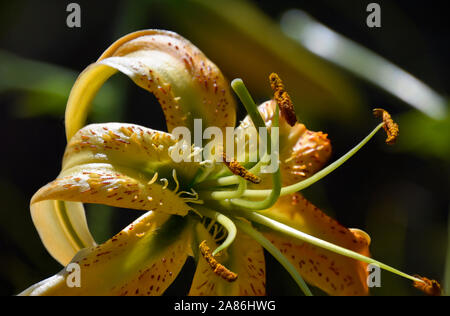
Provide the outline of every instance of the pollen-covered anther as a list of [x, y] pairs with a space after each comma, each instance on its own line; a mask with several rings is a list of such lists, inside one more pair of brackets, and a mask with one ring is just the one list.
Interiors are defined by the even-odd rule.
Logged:
[[416, 281], [414, 283], [414, 287], [420, 290], [426, 294], [430, 296], [441, 296], [442, 293], [440, 284], [437, 281], [428, 279], [428, 278], [416, 275], [415, 277], [421, 280], [422, 280], [422, 282]]
[[223, 161], [224, 163], [233, 174], [241, 177], [255, 184], [259, 184], [261, 182], [261, 178], [253, 174], [240, 164], [240, 163], [233, 159], [229, 159], [224, 152], [223, 157]]
[[385, 110], [383, 109], [374, 109], [373, 112], [375, 117], [380, 118], [382, 118], [384, 125], [383, 127], [387, 135], [386, 143], [390, 145], [394, 145], [399, 134], [399, 128], [398, 124], [393, 121], [390, 114]]
[[272, 73], [269, 77], [271, 87], [274, 93], [274, 99], [277, 103], [279, 107], [282, 116], [287, 122], [290, 126], [294, 126], [297, 122], [297, 118], [295, 113], [293, 104], [289, 95], [285, 90], [285, 88], [280, 78], [276, 73]]
[[215, 259], [206, 243], [206, 239], [200, 243], [199, 248], [201, 253], [203, 257], [213, 270], [214, 273], [229, 282], [232, 282], [236, 280], [238, 276], [237, 274], [231, 271], [221, 264]]

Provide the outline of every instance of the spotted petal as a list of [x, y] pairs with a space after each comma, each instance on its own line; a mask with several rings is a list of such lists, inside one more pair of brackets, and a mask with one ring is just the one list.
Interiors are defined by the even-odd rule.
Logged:
[[68, 295], [161, 295], [174, 280], [180, 271], [190, 251], [190, 223], [182, 217], [153, 212], [147, 212], [117, 235], [112, 238], [102, 245], [84, 249], [78, 253], [71, 262], [79, 266], [80, 287], [67, 285], [76, 285], [74, 272], [69, 266], [56, 275], [35, 285], [24, 291], [21, 295], [47, 295], [51, 296]]
[[[33, 197], [31, 203], [31, 212], [34, 223], [44, 244], [52, 255], [65, 266], [80, 249], [95, 245], [86, 223], [83, 206], [74, 202], [96, 203], [141, 210], [152, 210], [174, 214], [185, 215], [191, 209], [173, 189], [178, 187], [172, 172], [176, 171], [176, 178], [181, 185], [190, 182], [197, 170], [199, 164], [186, 162], [174, 163], [170, 156], [169, 150], [176, 142], [171, 135], [134, 125], [111, 123], [90, 125], [82, 129], [70, 140], [64, 156], [63, 169], [57, 179], [40, 189]], [[156, 173], [159, 178], [154, 178]], [[162, 178], [167, 179], [161, 182]]]
[[[331, 295], [368, 295], [367, 278], [367, 264], [343, 256], [283, 235], [275, 232], [265, 232], [265, 236], [290, 260], [307, 282], [320, 288]], [[326, 215], [300, 195], [296, 195], [282, 197], [275, 206], [267, 211], [266, 215], [280, 222], [287, 224], [296, 229], [316, 237], [354, 251], [369, 257], [369, 249], [370, 239], [366, 233], [355, 229], [347, 229], [331, 218]]]
[[[265, 295], [265, 283], [266, 279], [265, 272], [265, 263], [263, 249], [252, 239], [242, 232], [238, 232], [236, 239], [230, 247], [220, 255], [218, 255], [218, 260], [229, 269], [238, 274], [238, 278], [233, 282], [229, 282], [216, 275], [203, 257], [199, 254], [197, 267], [189, 294], [193, 296], [203, 296], [207, 295], [216, 296], [238, 296], [247, 295], [254, 296]], [[216, 245], [215, 241], [200, 223], [196, 228], [196, 243], [206, 240], [209, 245], [215, 247]]]
[[159, 101], [165, 114], [167, 126], [169, 131], [178, 126], [186, 126], [192, 130], [194, 119], [198, 118], [203, 120], [203, 127], [216, 126], [220, 128], [235, 125], [235, 103], [229, 89], [229, 84], [220, 71], [200, 50], [187, 40], [173, 32], [158, 30], [144, 30], [127, 35], [117, 41], [106, 50], [97, 62], [91, 65], [80, 75], [71, 92], [66, 109], [66, 131], [68, 140], [84, 125], [88, 109], [92, 100], [105, 81], [119, 70], [131, 78], [136, 84], [154, 94]]

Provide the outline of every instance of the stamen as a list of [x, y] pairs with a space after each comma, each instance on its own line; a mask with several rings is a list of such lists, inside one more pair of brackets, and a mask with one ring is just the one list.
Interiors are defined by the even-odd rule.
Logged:
[[330, 251], [347, 257], [367, 263], [376, 265], [383, 269], [415, 282], [423, 282], [422, 280], [414, 276], [409, 275], [383, 263], [356, 252], [337, 245], [297, 230], [287, 225], [255, 212], [249, 212], [237, 210], [233, 210], [238, 214], [236, 215], [243, 217], [252, 222], [256, 222], [269, 228], [310, 244]]
[[169, 183], [167, 179], [165, 178], [160, 179], [161, 182], [163, 182], [163, 186], [162, 188], [163, 190], [167, 189]]
[[374, 109], [373, 112], [374, 116], [378, 118], [382, 118], [382, 119], [384, 123], [383, 129], [384, 129], [387, 135], [386, 143], [390, 145], [394, 145], [399, 134], [399, 126], [392, 119], [389, 113], [383, 109]]
[[293, 104], [289, 95], [286, 91], [282, 81], [276, 73], [272, 73], [269, 77], [271, 87], [274, 92], [274, 98], [279, 106], [282, 116], [287, 122], [290, 126], [294, 126], [297, 121], [297, 118], [295, 113]]
[[153, 177], [147, 184], [147, 185], [151, 185], [155, 183], [157, 181], [158, 177], [158, 172], [155, 172], [154, 176]]
[[255, 184], [259, 184], [262, 180], [257, 176], [253, 174], [242, 166], [240, 163], [233, 159], [229, 159], [226, 155], [227, 154], [223, 153], [223, 161], [224, 163], [233, 174], [241, 177]]
[[[291, 185], [281, 188], [281, 196], [289, 195], [302, 190], [308, 187], [326, 176], [332, 172], [343, 164], [366, 144], [384, 125], [384, 123], [380, 123], [372, 132], [357, 145], [343, 156], [328, 166], [307, 179]], [[246, 190], [243, 195], [245, 197], [264, 197], [271, 193], [271, 190]]]
[[[186, 203], [201, 204], [205, 203], [204, 202], [204, 201], [200, 199], [199, 194], [192, 188], [191, 187], [191, 192], [187, 191], [181, 191], [175, 194], [179, 197]], [[185, 194], [192, 197], [182, 197], [183, 194]]]
[[177, 178], [177, 174], [175, 169], [173, 169], [172, 174], [172, 176], [176, 184], [176, 189], [175, 187], [174, 193], [178, 192], [180, 186], [179, 182]]
[[[203, 217], [202, 222], [204, 225], [205, 226], [206, 226], [206, 230], [209, 232], [215, 224], [216, 223], [215, 221], [210, 219], [207, 217]], [[206, 221], [210, 221], [208, 225], [207, 226], [205, 224], [208, 222]]]
[[216, 243], [217, 243], [220, 241], [224, 241], [222, 240], [226, 237], [227, 233], [223, 226], [222, 226], [217, 223], [216, 222], [215, 228], [218, 228], [214, 230], [214, 234], [212, 236]]
[[238, 227], [248, 235], [250, 236], [270, 253], [287, 271], [292, 277], [303, 292], [307, 296], [312, 296], [311, 292], [304, 280], [289, 260], [282, 254], [280, 250], [276, 247], [267, 239], [259, 232], [255, 229], [248, 223], [242, 220], [237, 219], [235, 222]]
[[442, 293], [440, 284], [437, 281], [428, 279], [428, 278], [416, 275], [415, 277], [421, 280], [423, 282], [415, 281], [414, 282], [414, 287], [420, 290], [426, 294], [430, 296], [441, 296]]
[[[281, 192], [281, 174], [279, 166], [276, 171], [272, 173], [272, 188], [264, 200], [258, 201], [251, 201], [244, 199], [232, 199], [231, 202], [234, 205], [254, 210], [265, 210], [269, 208], [275, 204], [279, 197]], [[276, 106], [275, 114], [273, 120], [273, 127], [279, 127], [279, 115], [278, 106]], [[279, 139], [276, 137], [274, 132], [271, 136], [271, 143], [278, 144]], [[277, 163], [278, 162], [279, 156], [278, 152], [275, 153]]]
[[201, 193], [200, 197], [205, 200], [216, 200], [235, 199], [241, 197], [247, 188], [247, 182], [242, 178], [238, 178], [239, 184], [237, 189], [233, 191], [226, 190], [212, 191], [207, 191], [201, 192]]
[[206, 243], [206, 240], [203, 240], [199, 246], [200, 251], [202, 255], [207, 262], [213, 270], [213, 272], [224, 279], [229, 282], [232, 282], [236, 280], [238, 276], [237, 274], [231, 271], [217, 261], [211, 253], [209, 248]]
[[236, 236], [237, 232], [236, 226], [232, 220], [226, 216], [220, 213], [204, 207], [202, 206], [196, 206], [196, 211], [202, 215], [208, 217], [213, 220], [218, 222], [220, 224], [225, 228], [227, 232], [227, 236], [223, 243], [213, 251], [213, 256], [230, 246], [233, 242]]
[[[220, 175], [215, 179], [207, 180], [199, 185], [198, 188], [202, 189], [214, 187], [221, 187], [239, 184], [241, 179], [243, 178], [237, 177], [239, 176], [232, 175], [226, 176]], [[261, 168], [266, 164], [267, 164], [267, 158], [268, 156], [266, 152], [266, 155], [261, 159], [252, 167], [249, 170], [249, 172], [256, 175], [260, 173]], [[227, 172], [229, 171], [227, 168]]]

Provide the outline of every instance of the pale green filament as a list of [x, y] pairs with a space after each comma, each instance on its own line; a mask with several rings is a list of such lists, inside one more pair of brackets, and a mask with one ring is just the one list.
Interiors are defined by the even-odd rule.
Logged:
[[[289, 186], [283, 187], [281, 189], [280, 195], [282, 196], [292, 194], [306, 188], [325, 177], [346, 162], [351, 157], [359, 151], [379, 130], [383, 127], [384, 123], [380, 123], [374, 130], [357, 145], [339, 159], [328, 166], [307, 179]], [[227, 186], [237, 184], [239, 177], [235, 176], [229, 176], [205, 182], [205, 185], [212, 186]], [[242, 196], [251, 198], [266, 197], [271, 194], [272, 190], [268, 189], [249, 189], [244, 192]], [[250, 170], [253, 173], [257, 174], [257, 168], [259, 169], [261, 165], [261, 160], [255, 167]]]
[[299, 231], [289, 226], [254, 212], [241, 212], [242, 216], [252, 221], [263, 225], [273, 230], [277, 231], [313, 245], [330, 251], [350, 258], [371, 264], [377, 265], [381, 268], [403, 277], [416, 282], [423, 282], [423, 281], [413, 276], [407, 274], [385, 264], [350, 250]]
[[[241, 178], [241, 177], [235, 175], [231, 175], [229, 176], [225, 176], [210, 180], [199, 183], [198, 188], [201, 189], [215, 187], [219, 186], [220, 187], [233, 185], [238, 184]], [[260, 174], [261, 167], [265, 164], [268, 158], [268, 157], [267, 153], [263, 158], [256, 163], [250, 170], [249, 168], [249, 172], [255, 175], [259, 176]]]
[[180, 187], [179, 180], [178, 182], [177, 174], [175, 169], [173, 169], [172, 173], [172, 177], [173, 177], [175, 184], [176, 182], [176, 187], [174, 191], [176, 193], [177, 193]]
[[203, 200], [221, 200], [238, 198], [242, 196], [242, 195], [245, 191], [247, 187], [247, 183], [245, 179], [239, 177], [238, 182], [239, 180], [239, 183], [238, 188], [234, 191], [225, 190], [221, 191], [210, 191], [202, 192], [201, 196], [199, 197]]
[[204, 162], [200, 163], [201, 167], [197, 172], [194, 178], [189, 186], [190, 188], [199, 183], [205, 180], [215, 168], [215, 165], [213, 161], [202, 161]]
[[201, 206], [196, 206], [196, 211], [204, 216], [208, 217], [214, 221], [216, 221], [224, 227], [227, 231], [227, 236], [224, 242], [218, 247], [213, 251], [212, 255], [214, 256], [221, 251], [229, 247], [233, 242], [236, 236], [237, 231], [234, 223], [231, 219], [224, 215], [220, 213]]
[[[383, 127], [384, 123], [380, 123], [373, 131], [356, 146], [339, 159], [325, 168], [315, 174], [307, 179], [292, 185], [281, 188], [281, 196], [292, 194], [296, 192], [304, 189], [308, 187], [326, 176], [339, 167], [344, 163], [364, 146], [379, 130]], [[246, 190], [243, 195], [245, 197], [262, 197], [266, 196], [270, 194], [271, 190]]]
[[237, 227], [250, 236], [269, 252], [287, 271], [292, 277], [306, 296], [312, 296], [312, 293], [303, 279], [296, 269], [288, 259], [281, 253], [279, 249], [275, 246], [260, 233], [256, 230], [249, 224], [241, 220], [236, 220], [235, 223]]
[[[232, 199], [231, 203], [237, 206], [243, 207], [248, 209], [257, 210], [262, 210], [267, 209], [274, 205], [278, 199], [280, 195], [281, 189], [281, 174], [279, 166], [277, 166], [277, 170], [272, 174], [272, 190], [270, 190], [270, 194], [264, 200], [260, 201], [252, 201], [241, 199]], [[275, 110], [275, 114], [273, 120], [273, 127], [279, 127], [279, 115], [278, 104]], [[274, 144], [278, 143], [279, 139], [275, 137], [274, 133], [272, 133], [271, 138], [274, 138], [270, 141]], [[276, 160], [278, 164], [279, 152], [275, 153], [275, 158], [271, 158]]]
[[[239, 98], [246, 109], [255, 127], [259, 136], [259, 128], [266, 128], [265, 123], [260, 114], [258, 108], [245, 85], [241, 79], [237, 78], [232, 81], [231, 85], [234, 91]], [[238, 184], [236, 179], [229, 170], [224, 170], [214, 175], [213, 179], [221, 178], [229, 176], [233, 179], [231, 184]], [[269, 153], [271, 149], [271, 142], [269, 137], [267, 142], [267, 146]], [[244, 167], [248, 168], [250, 163], [245, 163]]]

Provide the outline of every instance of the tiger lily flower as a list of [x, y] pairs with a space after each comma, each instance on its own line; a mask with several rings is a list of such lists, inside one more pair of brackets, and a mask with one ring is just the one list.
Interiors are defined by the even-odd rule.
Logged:
[[[228, 84], [218, 68], [198, 49], [187, 40], [172, 32], [157, 30], [144, 30], [127, 35], [110, 46], [97, 61], [81, 73], [71, 92], [66, 111], [66, 129], [68, 144], [64, 155], [61, 172], [56, 179], [39, 190], [31, 199], [31, 215], [44, 245], [52, 256], [66, 268], [54, 276], [28, 288], [20, 295], [161, 295], [175, 279], [189, 256], [196, 258], [197, 266], [189, 295], [266, 295], [266, 274], [263, 248], [278, 260], [307, 295], [311, 294], [306, 282], [332, 295], [368, 295], [367, 264], [374, 264], [414, 281], [418, 287], [430, 288], [424, 280], [405, 274], [369, 257], [370, 237], [361, 230], [346, 228], [326, 215], [297, 192], [324, 177], [356, 153], [380, 128], [386, 128], [392, 142], [399, 130], [386, 112], [377, 110], [384, 120], [359, 144], [336, 162], [321, 170], [331, 155], [331, 146], [326, 134], [310, 131], [302, 124], [298, 123], [287, 93], [277, 75], [270, 76], [275, 97], [257, 107], [240, 79], [233, 81], [232, 86], [249, 114], [235, 130], [262, 128], [270, 133], [267, 149], [272, 151], [279, 166], [273, 173], [263, 173], [262, 169], [269, 163], [261, 157], [254, 165], [248, 161], [248, 149], [243, 158], [234, 156], [226, 163], [211, 159], [174, 162], [171, 154], [181, 141], [171, 134], [177, 126], [194, 130], [196, 119], [202, 119], [203, 128], [213, 126], [225, 132], [227, 127], [235, 127], [235, 102]], [[169, 133], [131, 124], [113, 123], [84, 125], [91, 102], [103, 83], [118, 71], [130, 77], [136, 84], [154, 94], [162, 105]], [[82, 203], [96, 203], [144, 211], [143, 215], [105, 243], [97, 245], [89, 231]], [[80, 268], [80, 286], [68, 286], [69, 266], [74, 264]], [[235, 140], [237, 146], [246, 145], [248, 140], [238, 135]], [[201, 148], [192, 146], [195, 152], [201, 152]]]

